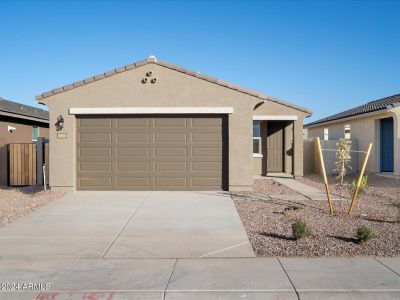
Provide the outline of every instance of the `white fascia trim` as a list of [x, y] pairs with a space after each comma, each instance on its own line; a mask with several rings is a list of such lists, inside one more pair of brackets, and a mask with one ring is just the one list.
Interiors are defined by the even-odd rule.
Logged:
[[[316, 124], [311, 125], [307, 126], [304, 126], [304, 128], [309, 129], [317, 127], [325, 127], [329, 125], [344, 122], [346, 122], [358, 119], [371, 117], [383, 114], [391, 111], [387, 109], [383, 109], [374, 112], [366, 113], [348, 117], [334, 120], [330, 121], [327, 121]], [[380, 117], [376, 118], [379, 119]]]
[[298, 116], [278, 116], [266, 115], [262, 115], [260, 116], [253, 116], [253, 120], [298, 120]]
[[104, 115], [115, 114], [233, 114], [233, 107], [104, 107], [100, 108], [69, 108], [69, 114], [77, 115], [81, 114], [90, 115], [95, 115], [100, 114]]

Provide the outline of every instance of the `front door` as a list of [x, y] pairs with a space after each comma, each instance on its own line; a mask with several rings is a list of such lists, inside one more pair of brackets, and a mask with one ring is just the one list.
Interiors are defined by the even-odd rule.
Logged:
[[393, 127], [393, 118], [386, 118], [380, 120], [381, 130], [380, 129], [381, 137], [380, 151], [381, 155], [381, 172], [393, 172], [394, 164], [394, 147], [393, 134], [394, 136]]
[[284, 144], [284, 127], [282, 122], [276, 121], [267, 122], [267, 154], [267, 173], [274, 172], [284, 172], [283, 154]]

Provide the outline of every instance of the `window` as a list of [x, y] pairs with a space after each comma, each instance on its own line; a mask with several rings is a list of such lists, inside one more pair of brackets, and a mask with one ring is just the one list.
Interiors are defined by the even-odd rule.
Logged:
[[32, 126], [32, 141], [36, 142], [38, 140], [39, 134], [39, 127], [37, 126]]
[[323, 132], [324, 136], [324, 140], [329, 140], [329, 129], [328, 128], [324, 128]]
[[261, 154], [261, 142], [260, 127], [260, 123], [258, 122], [254, 122], [253, 125], [253, 154]]
[[350, 140], [351, 138], [351, 128], [350, 124], [346, 125], [345, 124], [344, 131], [344, 138]]

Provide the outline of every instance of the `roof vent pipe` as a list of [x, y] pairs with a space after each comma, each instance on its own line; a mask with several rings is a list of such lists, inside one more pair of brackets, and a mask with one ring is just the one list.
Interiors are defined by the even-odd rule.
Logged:
[[153, 55], [150, 55], [147, 59], [148, 62], [157, 62], [157, 58]]

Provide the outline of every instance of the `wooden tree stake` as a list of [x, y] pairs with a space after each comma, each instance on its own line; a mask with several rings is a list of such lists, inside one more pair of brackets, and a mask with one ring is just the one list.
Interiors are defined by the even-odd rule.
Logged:
[[358, 191], [363, 177], [368, 160], [372, 147], [372, 143], [370, 143], [364, 160], [362, 167], [357, 183], [356, 188], [352, 197], [352, 201], [348, 212], [348, 215], [350, 215], [356, 203]]
[[333, 215], [334, 213], [333, 209], [333, 205], [331, 199], [328, 182], [326, 174], [325, 166], [322, 152], [321, 145], [319, 137], [316, 138], [317, 143], [320, 160], [321, 166], [322, 171], [325, 185], [328, 201], [330, 210], [330, 214]]

